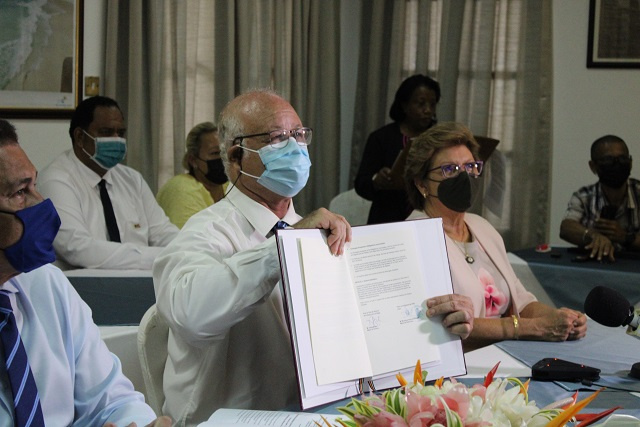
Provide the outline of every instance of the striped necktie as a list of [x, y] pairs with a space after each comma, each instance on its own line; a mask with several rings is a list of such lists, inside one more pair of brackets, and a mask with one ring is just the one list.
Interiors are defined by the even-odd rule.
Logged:
[[277, 221], [276, 223], [269, 232], [266, 236], [267, 238], [276, 234], [276, 230], [279, 230], [284, 229], [290, 225], [287, 222], [283, 221]]
[[277, 221], [277, 222], [272, 229], [272, 230], [275, 234], [276, 230], [279, 230], [284, 229], [290, 225], [287, 222], [283, 221]]
[[19, 427], [35, 426], [45, 426], [37, 388], [32, 372], [29, 365], [26, 352], [19, 333], [9, 298], [9, 294], [5, 291], [0, 291], [0, 339], [3, 346], [7, 372], [14, 399], [15, 417], [15, 425]]

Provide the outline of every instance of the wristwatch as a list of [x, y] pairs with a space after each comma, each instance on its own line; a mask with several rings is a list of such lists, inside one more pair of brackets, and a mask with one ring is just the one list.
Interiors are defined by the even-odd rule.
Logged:
[[636, 237], [636, 233], [632, 232], [627, 232], [624, 243], [625, 247], [628, 247], [635, 241]]

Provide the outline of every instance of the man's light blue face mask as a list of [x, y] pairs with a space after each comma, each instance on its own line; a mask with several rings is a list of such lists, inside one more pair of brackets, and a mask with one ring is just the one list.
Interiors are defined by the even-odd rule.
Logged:
[[95, 152], [93, 156], [83, 150], [94, 162], [104, 169], [108, 170], [120, 163], [124, 159], [127, 150], [126, 139], [124, 138], [111, 136], [107, 137], [94, 137], [83, 130], [86, 135], [95, 141]]
[[258, 150], [251, 149], [243, 146], [241, 148], [254, 153], [258, 153], [265, 167], [265, 171], [259, 177], [252, 175], [240, 170], [240, 173], [256, 179], [258, 183], [273, 192], [284, 197], [292, 197], [298, 194], [306, 184], [309, 176], [311, 163], [306, 145], [302, 145], [297, 142], [295, 138], [290, 137], [283, 147], [268, 145]]

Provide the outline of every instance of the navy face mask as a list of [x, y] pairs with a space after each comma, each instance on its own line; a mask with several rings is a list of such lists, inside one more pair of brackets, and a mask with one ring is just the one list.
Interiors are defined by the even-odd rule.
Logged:
[[49, 198], [35, 205], [15, 212], [0, 211], [7, 214], [14, 215], [23, 222], [23, 233], [20, 239], [15, 243], [3, 250], [8, 261], [17, 272], [28, 272], [55, 261], [55, 253], [53, 247], [53, 243], [61, 224], [57, 211]]

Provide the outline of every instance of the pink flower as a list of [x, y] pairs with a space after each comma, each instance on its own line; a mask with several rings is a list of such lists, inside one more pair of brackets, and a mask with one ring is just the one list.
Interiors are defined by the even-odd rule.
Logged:
[[444, 425], [447, 425], [446, 420], [446, 413], [444, 409], [438, 409], [436, 413], [428, 412], [417, 413], [414, 417], [410, 418], [409, 427], [427, 427], [437, 423]]
[[417, 394], [410, 389], [406, 389], [407, 414], [407, 418], [411, 427], [423, 427], [430, 426], [435, 423], [440, 423], [446, 425], [446, 414], [445, 405], [451, 410], [459, 414], [460, 418], [465, 421], [469, 410], [470, 402], [470, 397], [464, 384], [455, 384], [452, 388], [434, 400], [429, 396]]
[[500, 312], [501, 310], [507, 302], [507, 298], [496, 286], [493, 278], [488, 271], [481, 267], [478, 272], [478, 278], [485, 288], [484, 296], [485, 298], [485, 305], [486, 317], [496, 317], [500, 316]]
[[481, 384], [475, 384], [471, 387], [470, 394], [472, 396], [478, 396], [481, 398], [483, 402], [486, 401], [486, 394], [487, 390], [486, 387]]
[[463, 422], [466, 420], [469, 409], [470, 403], [470, 397], [465, 386], [461, 384], [456, 386], [451, 389], [444, 395], [442, 397], [449, 409], [455, 412], [459, 415]]
[[433, 413], [438, 410], [438, 406], [434, 404], [429, 396], [424, 396], [414, 392], [410, 389], [407, 388], [406, 391], [407, 413], [407, 419], [411, 420], [416, 414], [423, 413]]

